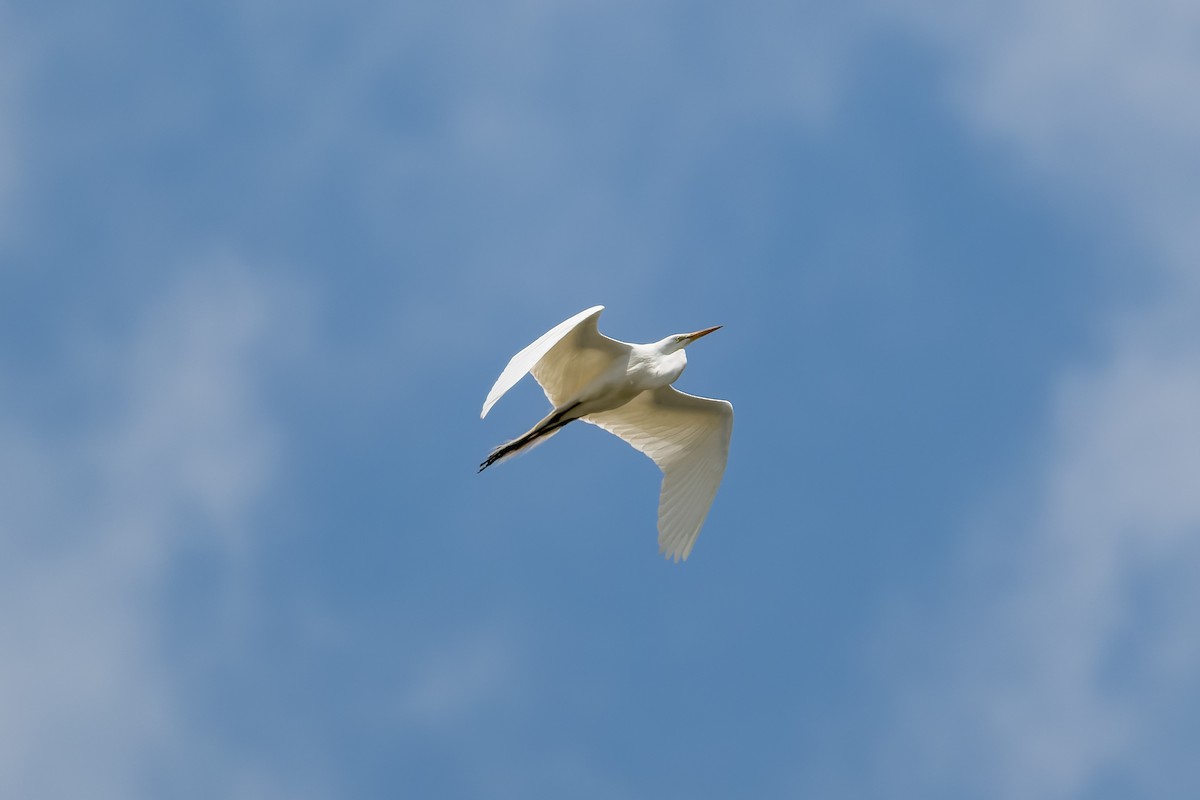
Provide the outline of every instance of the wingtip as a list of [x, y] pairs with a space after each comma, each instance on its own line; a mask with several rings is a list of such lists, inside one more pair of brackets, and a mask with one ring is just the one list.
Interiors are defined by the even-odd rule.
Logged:
[[686, 562], [690, 551], [681, 553], [679, 550], [673, 548], [669, 549], [666, 546], [660, 547], [660, 554], [667, 560], [677, 564], [682, 560], [682, 561]]

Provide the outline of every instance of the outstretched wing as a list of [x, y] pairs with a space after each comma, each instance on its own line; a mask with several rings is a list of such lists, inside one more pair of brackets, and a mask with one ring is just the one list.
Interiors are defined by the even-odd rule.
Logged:
[[488, 394], [482, 409], [481, 418], [485, 417], [492, 406], [528, 372], [532, 373], [553, 405], [557, 407], [570, 398], [611, 364], [615, 359], [627, 356], [631, 346], [599, 334], [597, 326], [599, 316], [604, 307], [598, 305], [580, 312], [556, 326], [514, 356], [509, 362]]
[[625, 405], [613, 410], [583, 417], [584, 421], [594, 424], [616, 435], [653, 460], [664, 474], [660, 497], [658, 524], [660, 552], [677, 561], [688, 557], [720, 484], [726, 464], [733, 423], [733, 410], [730, 402], [693, 396], [669, 386], [643, 393]]

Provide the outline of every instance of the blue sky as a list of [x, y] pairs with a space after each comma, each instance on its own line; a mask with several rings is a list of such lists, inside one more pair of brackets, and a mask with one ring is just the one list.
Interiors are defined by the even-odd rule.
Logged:
[[[1177, 2], [850, 3], [702, 2], [168, 3], [122, 0], [108, 4], [0, 2], [0, 706], [0, 795], [17, 797], [446, 798], [1176, 798], [1200, 792], [1200, 632], [1200, 266], [1200, 100], [1199, 9]], [[722, 323], [725, 329], [692, 348], [680, 389], [730, 399], [738, 416], [726, 480], [689, 562], [676, 566], [655, 553], [656, 469], [601, 430], [573, 426], [536, 452], [476, 476], [481, 457], [544, 414], [545, 399], [527, 378], [481, 423], [478, 407], [507, 358], [557, 321], [602, 302], [604, 332], [634, 342]]]

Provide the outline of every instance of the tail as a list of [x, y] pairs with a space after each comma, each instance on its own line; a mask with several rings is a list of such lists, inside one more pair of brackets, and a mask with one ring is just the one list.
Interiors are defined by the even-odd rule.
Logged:
[[577, 402], [569, 406], [558, 409], [534, 426], [530, 431], [515, 439], [505, 443], [494, 449], [480, 465], [478, 473], [492, 465], [530, 449], [535, 446], [550, 438], [569, 422], [574, 421], [575, 417], [565, 417], [568, 413], [581, 403]]

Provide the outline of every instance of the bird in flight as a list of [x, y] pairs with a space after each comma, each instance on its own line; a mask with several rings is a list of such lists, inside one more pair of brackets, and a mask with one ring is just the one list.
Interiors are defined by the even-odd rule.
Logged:
[[663, 473], [658, 516], [659, 550], [668, 558], [687, 560], [720, 484], [726, 464], [733, 423], [733, 410], [730, 402], [688, 395], [670, 385], [682, 374], [687, 362], [684, 348], [722, 326], [669, 336], [651, 344], [630, 344], [612, 339], [598, 332], [598, 318], [604, 307], [597, 305], [576, 314], [548, 331], [512, 358], [488, 394], [480, 414], [483, 419], [495, 403], [527, 373], [531, 372], [555, 408], [526, 433], [494, 449], [480, 465], [479, 471], [545, 441], [571, 422], [579, 419], [609, 431], [652, 459]]

